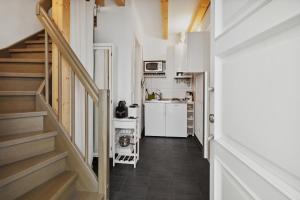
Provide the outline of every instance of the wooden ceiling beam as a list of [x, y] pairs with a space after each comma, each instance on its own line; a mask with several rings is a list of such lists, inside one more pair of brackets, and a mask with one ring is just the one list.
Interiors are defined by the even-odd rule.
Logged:
[[168, 39], [168, 0], [161, 0], [161, 8], [162, 24], [162, 35], [164, 39]]
[[105, 6], [105, 0], [95, 0], [95, 4], [98, 6], [103, 7]]
[[117, 6], [125, 6], [125, 0], [114, 0]]
[[191, 22], [188, 28], [188, 32], [193, 32], [199, 27], [210, 4], [210, 0], [199, 0], [199, 3], [197, 9], [194, 14]]

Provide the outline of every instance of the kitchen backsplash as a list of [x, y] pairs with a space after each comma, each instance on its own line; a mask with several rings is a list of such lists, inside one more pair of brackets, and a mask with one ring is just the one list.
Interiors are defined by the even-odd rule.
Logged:
[[149, 90], [148, 91], [149, 93], [156, 92], [158, 88], [162, 93], [163, 98], [185, 98], [185, 95], [186, 91], [190, 91], [192, 88], [191, 83], [189, 84], [182, 82], [177, 82], [174, 78], [174, 77], [176, 73], [174, 62], [174, 47], [168, 47], [167, 51], [166, 70], [166, 78], [145, 78], [145, 88]]

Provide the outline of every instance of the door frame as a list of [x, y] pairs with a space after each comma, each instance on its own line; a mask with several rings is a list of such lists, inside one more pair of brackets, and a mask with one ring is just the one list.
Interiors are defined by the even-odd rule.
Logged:
[[144, 127], [144, 115], [143, 117], [144, 109], [143, 105], [144, 101], [144, 89], [142, 83], [144, 82], [143, 69], [143, 47], [141, 43], [139, 42], [138, 38], [135, 37], [134, 42], [134, 51], [132, 56], [132, 60], [133, 64], [132, 63], [131, 85], [132, 89], [131, 102], [133, 103], [137, 103], [139, 106], [139, 111], [138, 117], [139, 115], [138, 124], [138, 135], [140, 139], [141, 137], [142, 130]]
[[[109, 157], [112, 157], [111, 141], [112, 131], [113, 110], [113, 106], [114, 92], [113, 87], [114, 89], [113, 78], [113, 65], [114, 45], [111, 43], [94, 43], [93, 48], [93, 60], [94, 64], [93, 69], [95, 71], [95, 59], [94, 61], [95, 56], [94, 52], [97, 50], [108, 50], [109, 54], [108, 67], [109, 71], [108, 72], [109, 88], [108, 86], [109, 92], [109, 107], [107, 108], [109, 111], [108, 125], [109, 129], [108, 128], [109, 140]], [[94, 158], [95, 157], [98, 157], [98, 151], [97, 151], [93, 153]], [[95, 80], [95, 72], [94, 74], [93, 80], [94, 78]]]

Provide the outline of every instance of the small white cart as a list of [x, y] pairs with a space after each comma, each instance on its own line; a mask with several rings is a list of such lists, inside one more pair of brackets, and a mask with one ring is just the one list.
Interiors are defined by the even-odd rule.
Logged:
[[[134, 165], [134, 168], [136, 168], [137, 161], [139, 160], [139, 146], [138, 125], [138, 119], [124, 118], [114, 118], [113, 123], [113, 136], [112, 141], [113, 141], [112, 145], [113, 161], [113, 165], [114, 167], [116, 163], [126, 164], [130, 164]], [[122, 147], [119, 143], [119, 138], [122, 136], [130, 136], [130, 143], [127, 147]]]

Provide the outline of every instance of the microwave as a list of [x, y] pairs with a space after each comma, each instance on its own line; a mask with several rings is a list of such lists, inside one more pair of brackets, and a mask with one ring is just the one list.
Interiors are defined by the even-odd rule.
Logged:
[[165, 65], [166, 61], [162, 60], [158, 61], [144, 61], [144, 73], [163, 73], [165, 70]]

